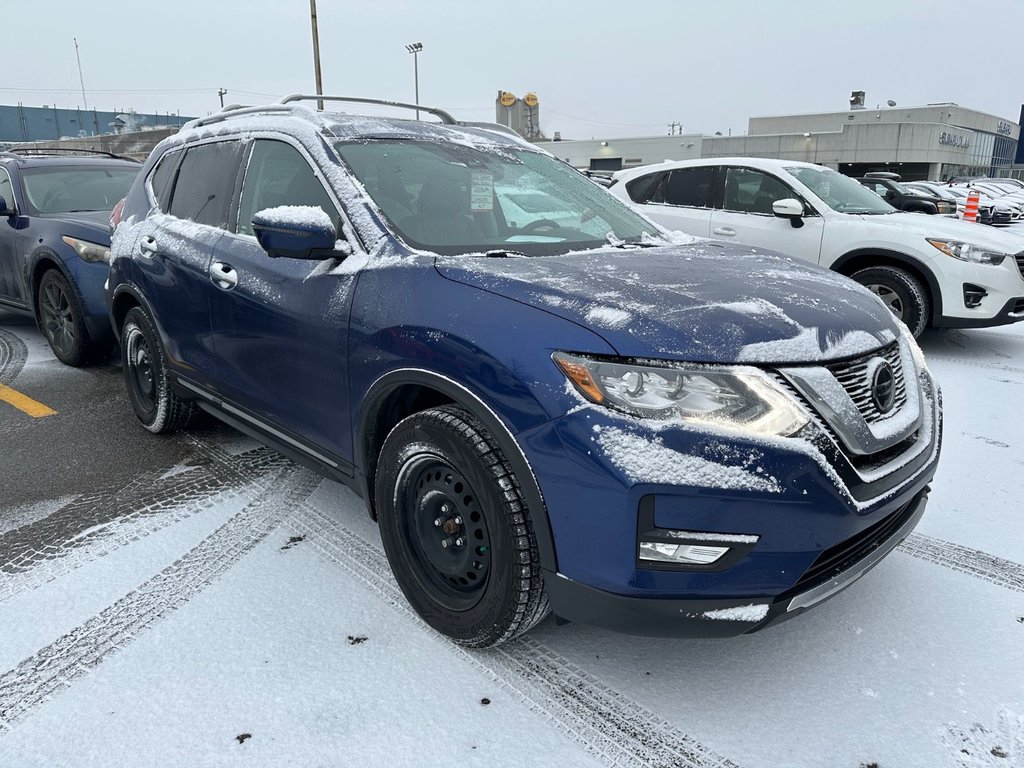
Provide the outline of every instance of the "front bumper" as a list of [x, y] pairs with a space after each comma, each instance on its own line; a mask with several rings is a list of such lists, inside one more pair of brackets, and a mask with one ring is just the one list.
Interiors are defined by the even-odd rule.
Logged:
[[583, 623], [633, 635], [669, 637], [729, 637], [755, 632], [782, 622], [824, 602], [850, 586], [880, 562], [913, 531], [924, 513], [928, 497], [927, 487], [917, 493], [909, 503], [891, 512], [886, 520], [880, 521], [878, 535], [865, 537], [850, 548], [848, 560], [838, 559], [832, 568], [827, 564], [816, 577], [773, 598], [709, 599], [654, 599], [625, 596], [593, 588], [562, 575], [545, 572], [545, 588], [557, 617], [563, 621]]

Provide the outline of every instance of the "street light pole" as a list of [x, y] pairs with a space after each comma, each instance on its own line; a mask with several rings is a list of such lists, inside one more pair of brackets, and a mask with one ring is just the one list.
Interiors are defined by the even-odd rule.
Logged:
[[[415, 42], [417, 43], [407, 44], [406, 47], [407, 51], [414, 56], [414, 72], [415, 94], [415, 102], [418, 106], [419, 101], [418, 88], [418, 53], [422, 52], [423, 46], [421, 42]], [[416, 110], [416, 119], [420, 120], [419, 110]]]
[[223, 88], [218, 88], [218, 95], [220, 99], [220, 104], [222, 110], [224, 107], [224, 96], [229, 92]]
[[[323, 96], [320, 59], [318, 29], [317, 22], [316, 0], [310, 0], [310, 6], [314, 63], [316, 92], [317, 96]], [[318, 110], [323, 111], [324, 107], [324, 103], [322, 99], [318, 99]]]

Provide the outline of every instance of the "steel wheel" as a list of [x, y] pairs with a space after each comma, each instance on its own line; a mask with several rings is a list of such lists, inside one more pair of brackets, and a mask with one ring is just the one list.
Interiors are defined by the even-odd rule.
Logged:
[[141, 329], [133, 326], [129, 331], [126, 341], [127, 378], [141, 404], [148, 410], [155, 409], [157, 402], [157, 391], [153, 368], [152, 352], [149, 343]]
[[439, 456], [419, 455], [410, 459], [399, 471], [398, 487], [400, 498], [396, 500], [403, 513], [405, 541], [416, 577], [433, 599], [450, 610], [466, 610], [478, 603], [486, 587], [491, 563], [491, 542], [486, 522], [479, 509], [478, 501], [465, 477]]
[[43, 328], [49, 344], [59, 356], [71, 356], [74, 352], [77, 339], [75, 321], [69, 297], [61, 285], [55, 281], [49, 281], [42, 287], [40, 308]]

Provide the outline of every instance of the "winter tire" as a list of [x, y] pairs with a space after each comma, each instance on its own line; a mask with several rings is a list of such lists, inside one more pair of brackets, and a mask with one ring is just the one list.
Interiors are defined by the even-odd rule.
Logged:
[[37, 292], [37, 303], [40, 327], [54, 355], [64, 364], [76, 367], [89, 363], [96, 353], [96, 346], [90, 337], [76, 296], [69, 282], [59, 270], [53, 268], [44, 273]]
[[852, 278], [872, 291], [909, 329], [915, 338], [919, 337], [929, 324], [930, 303], [925, 289], [919, 279], [903, 269], [885, 266], [877, 266], [860, 270], [852, 274]]
[[454, 406], [444, 406], [413, 414], [396, 425], [386, 439], [380, 453], [375, 484], [377, 510], [384, 547], [393, 572], [406, 598], [427, 624], [465, 647], [482, 648], [513, 639], [535, 626], [549, 612], [540, 572], [536, 540], [530, 515], [520, 487], [504, 454], [482, 424], [466, 411]]
[[165, 356], [156, 331], [149, 317], [141, 307], [134, 307], [127, 314], [122, 328], [121, 345], [122, 368], [131, 405], [138, 418], [145, 428], [154, 433], [166, 433], [178, 430], [186, 426], [195, 409], [194, 403], [179, 397], [173, 392], [168, 379]]

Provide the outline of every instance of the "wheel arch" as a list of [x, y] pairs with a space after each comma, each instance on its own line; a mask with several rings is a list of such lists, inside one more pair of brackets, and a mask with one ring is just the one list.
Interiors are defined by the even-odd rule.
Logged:
[[482, 398], [463, 385], [441, 374], [424, 369], [409, 368], [391, 371], [374, 382], [363, 399], [356, 418], [355, 453], [358, 481], [371, 516], [375, 518], [374, 482], [377, 457], [385, 439], [395, 425], [409, 415], [441, 404], [454, 404], [465, 409], [482, 423], [502, 450], [512, 467], [528, 505], [536, 537], [541, 566], [552, 572], [557, 571], [555, 548], [546, 506], [534, 471], [510, 428]]
[[939, 325], [943, 312], [941, 288], [933, 272], [920, 260], [897, 251], [875, 248], [866, 248], [851, 251], [843, 255], [831, 265], [831, 269], [848, 277], [861, 269], [874, 266], [885, 266], [901, 268], [918, 278], [926, 289], [931, 308], [929, 325]]
[[81, 307], [83, 300], [76, 282], [71, 275], [63, 261], [59, 256], [48, 249], [42, 249], [35, 252], [31, 258], [28, 279], [30, 291], [30, 305], [34, 317], [38, 323], [40, 321], [38, 301], [38, 294], [42, 279], [45, 273], [53, 269], [60, 272], [71, 288]]
[[119, 342], [125, 318], [130, 309], [137, 306], [142, 307], [150, 317], [158, 332], [163, 334], [149, 304], [140, 292], [133, 286], [129, 284], [122, 284], [115, 289], [110, 306], [110, 315], [115, 337]]

